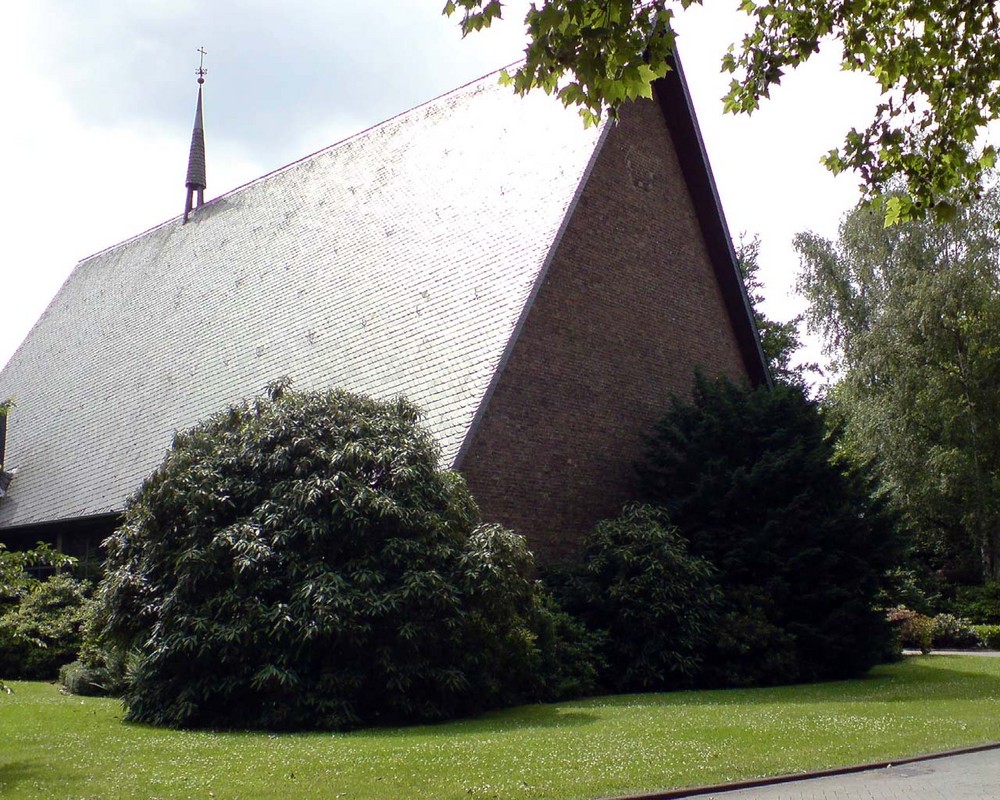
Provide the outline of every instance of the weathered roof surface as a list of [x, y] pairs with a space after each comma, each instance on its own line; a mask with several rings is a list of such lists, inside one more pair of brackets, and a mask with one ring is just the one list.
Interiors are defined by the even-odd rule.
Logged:
[[163, 456], [173, 434], [232, 402], [258, 392], [270, 379], [289, 374], [298, 388], [341, 386], [385, 397], [403, 392], [423, 408], [448, 464], [454, 459], [536, 282], [600, 139], [600, 130], [585, 130], [575, 112], [538, 93], [521, 100], [499, 86], [493, 74], [204, 205], [184, 226], [178, 218], [81, 262], [0, 376], [0, 397], [14, 396], [18, 404], [10, 419], [6, 467], [19, 469], [9, 497], [0, 506], [0, 527], [18, 526], [116, 511]]

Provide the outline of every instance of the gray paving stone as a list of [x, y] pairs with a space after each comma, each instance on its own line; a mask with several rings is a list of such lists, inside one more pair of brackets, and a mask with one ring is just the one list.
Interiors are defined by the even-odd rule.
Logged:
[[853, 774], [796, 781], [777, 785], [704, 795], [700, 798], [723, 800], [997, 800], [1000, 796], [1000, 749], [954, 756]]

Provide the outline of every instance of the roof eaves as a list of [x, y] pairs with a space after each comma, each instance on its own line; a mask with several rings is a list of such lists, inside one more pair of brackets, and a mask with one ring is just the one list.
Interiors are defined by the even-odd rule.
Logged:
[[673, 138], [681, 166], [704, 236], [706, 245], [737, 339], [742, 357], [753, 384], [774, 386], [754, 319], [753, 310], [739, 268], [730, 233], [679, 56], [675, 52], [668, 75], [654, 83], [654, 94]]
[[90, 514], [47, 520], [41, 520], [3, 528], [4, 536], [11, 538], [16, 536], [35, 537], [40, 541], [50, 534], [54, 536], [58, 534], [60, 529], [85, 524], [100, 524], [105, 523], [112, 524], [116, 527], [122, 516], [122, 511], [115, 512], [97, 512]]

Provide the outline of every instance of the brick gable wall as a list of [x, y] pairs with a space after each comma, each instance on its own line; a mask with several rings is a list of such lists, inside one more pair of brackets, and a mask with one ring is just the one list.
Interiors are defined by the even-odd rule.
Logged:
[[708, 375], [747, 376], [670, 135], [658, 106], [649, 100], [623, 109], [619, 123], [609, 134], [460, 467], [487, 520], [498, 521], [526, 535], [537, 556], [545, 562], [571, 557], [578, 552], [580, 537], [599, 519], [614, 515], [635, 493], [633, 465], [641, 449], [641, 437], [663, 413], [671, 393], [687, 395], [696, 366]]

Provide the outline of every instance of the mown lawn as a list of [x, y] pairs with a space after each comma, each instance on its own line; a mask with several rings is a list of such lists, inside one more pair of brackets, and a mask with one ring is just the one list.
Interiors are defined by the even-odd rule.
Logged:
[[457, 723], [349, 733], [281, 735], [174, 731], [123, 724], [117, 700], [62, 696], [54, 685], [14, 682], [15, 695], [0, 696], [0, 795], [4, 798], [383, 798], [587, 798], [740, 779], [900, 757], [1000, 739], [1000, 659], [971, 656], [910, 657], [901, 664], [877, 668], [865, 680], [769, 689], [604, 697], [562, 704], [523, 707]]

